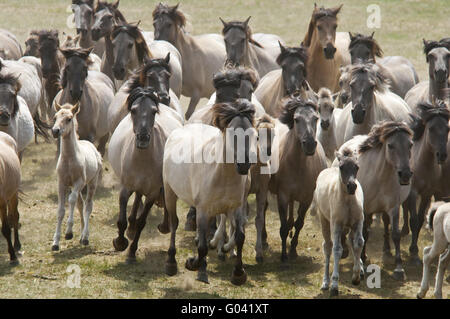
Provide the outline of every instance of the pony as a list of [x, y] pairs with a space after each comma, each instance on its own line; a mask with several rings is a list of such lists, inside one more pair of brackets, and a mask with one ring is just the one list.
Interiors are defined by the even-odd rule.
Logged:
[[322, 233], [324, 238], [323, 247], [325, 258], [325, 266], [323, 282], [321, 290], [329, 290], [329, 268], [331, 249], [333, 247], [334, 262], [331, 287], [330, 296], [338, 296], [339, 269], [339, 264], [343, 251], [341, 244], [341, 236], [350, 229], [350, 234], [351, 246], [354, 258], [352, 280], [352, 284], [357, 285], [360, 283], [360, 274], [364, 272], [362, 263], [360, 258], [364, 242], [362, 231], [364, 219], [363, 207], [364, 199], [362, 188], [356, 177], [359, 168], [357, 159], [350, 149], [343, 149], [336, 156], [338, 167], [331, 167], [324, 170], [318, 176], [311, 206], [311, 214], [318, 214], [322, 225]]
[[[161, 103], [155, 89], [151, 87], [136, 87], [130, 91], [126, 102], [129, 112], [122, 120], [112, 135], [108, 150], [108, 157], [115, 174], [119, 178], [121, 187], [119, 198], [119, 204], [120, 210], [117, 224], [118, 230], [118, 236], [113, 241], [114, 248], [118, 251], [124, 251], [128, 246], [128, 241], [124, 234], [128, 226], [130, 234], [129, 238], [133, 240], [127, 254], [127, 263], [136, 262], [136, 252], [141, 231], [144, 227], [148, 213], [155, 202], [160, 206], [164, 206], [166, 218], [167, 214], [163, 193], [163, 157], [166, 141], [171, 133], [176, 129], [182, 127], [182, 123], [174, 114], [173, 110]], [[136, 192], [135, 202], [127, 225], [126, 211], [129, 197]], [[142, 196], [145, 196], [145, 201], [138, 217], [137, 216]], [[157, 227], [161, 230], [168, 227], [161, 224]]]
[[383, 52], [377, 42], [373, 37], [374, 33], [369, 36], [366, 36], [359, 33], [355, 35], [349, 32], [350, 38], [349, 52], [350, 52], [352, 63], [363, 62], [369, 62], [376, 63], [376, 66], [380, 68], [390, 82], [391, 91], [403, 98], [410, 89], [419, 82], [417, 73], [411, 62], [407, 59], [401, 56], [389, 56], [376, 60], [376, 57], [383, 57]]
[[[19, 222], [18, 199], [19, 188], [21, 180], [21, 174], [20, 161], [17, 154], [17, 148], [16, 143], [13, 138], [4, 132], [0, 132], [0, 210], [0, 217], [2, 225], [1, 231], [7, 242], [10, 259], [10, 265], [18, 265], [17, 252], [19, 252], [21, 247], [19, 236]], [[14, 228], [14, 246], [11, 237], [11, 227]]]
[[[56, 101], [55, 106], [56, 113], [55, 116], [55, 123], [52, 129], [53, 138], [60, 138], [60, 153], [58, 159], [56, 168], [58, 179], [58, 198], [57, 225], [52, 244], [52, 251], [58, 251], [60, 247], [59, 243], [60, 241], [61, 228], [65, 213], [65, 208], [66, 194], [71, 190], [68, 197], [69, 207], [69, 216], [65, 235], [65, 239], [69, 240], [73, 238], [73, 219], [75, 204], [80, 212], [81, 220], [81, 232], [80, 243], [84, 245], [89, 245], [89, 220], [93, 207], [93, 199], [102, 170], [102, 157], [95, 147], [91, 142], [84, 140], [79, 140], [77, 132], [77, 115], [81, 110], [79, 101], [74, 105], [67, 103], [61, 106]], [[84, 199], [81, 192], [86, 187], [86, 198]]]
[[227, 56], [227, 61], [235, 65], [242, 65], [250, 67], [256, 70], [261, 78], [262, 77], [269, 72], [279, 68], [279, 66], [276, 62], [276, 59], [271, 56], [264, 48], [264, 47], [253, 39], [251, 30], [248, 24], [250, 17], [243, 22], [237, 21], [226, 22], [220, 18], [223, 25], [222, 35], [223, 33]]
[[340, 32], [336, 33], [337, 25], [337, 15], [340, 11], [343, 5], [333, 8], [329, 8], [319, 7], [315, 4], [307, 32], [302, 43], [302, 45], [308, 48], [308, 59], [306, 67], [308, 75], [307, 79], [313, 90], [317, 92], [322, 87], [326, 87], [333, 92], [338, 91], [339, 69], [341, 65], [346, 65], [350, 63], [350, 57], [348, 51], [348, 43], [349, 41], [348, 34]]
[[[235, 231], [232, 241], [236, 243], [237, 249], [237, 257], [231, 280], [233, 284], [240, 285], [246, 282], [247, 276], [242, 263], [242, 249], [245, 238], [244, 226], [246, 219], [246, 201], [250, 185], [248, 174], [251, 166], [256, 160], [256, 132], [254, 126], [254, 107], [248, 100], [239, 99], [231, 103], [216, 103], [212, 109], [214, 126], [199, 124], [189, 124], [173, 132], [168, 139], [165, 147], [163, 169], [164, 195], [169, 216], [171, 236], [166, 265], [166, 274], [174, 276], [177, 272], [175, 237], [178, 224], [176, 203], [178, 198], [197, 209], [196, 217], [198, 236], [198, 256], [190, 258], [186, 261], [186, 269], [193, 271], [198, 270], [197, 280], [208, 283], [207, 265], [206, 258], [208, 251], [207, 232], [210, 221], [218, 215], [223, 214], [234, 216], [235, 224]], [[237, 144], [233, 143], [236, 130], [244, 130], [245, 136]], [[190, 147], [195, 144], [194, 153], [184, 151], [180, 158], [180, 148]], [[202, 157], [202, 154], [207, 154], [203, 161], [194, 160]]]
[[279, 43], [281, 52], [276, 61], [282, 70], [275, 70], [270, 72], [263, 77], [255, 91], [255, 95], [258, 100], [263, 106], [267, 113], [273, 117], [279, 117], [281, 112], [281, 100], [288, 95], [296, 93], [302, 95], [303, 97], [315, 100], [316, 98], [315, 94], [309, 85], [307, 79], [307, 66], [308, 57], [307, 48], [302, 45], [299, 47], [286, 47]]
[[436, 276], [434, 295], [437, 299], [442, 299], [442, 285], [445, 271], [449, 264], [450, 260], [450, 251], [449, 247], [450, 243], [450, 203], [439, 202], [435, 202], [429, 210], [427, 219], [429, 228], [433, 231], [433, 241], [432, 246], [425, 247], [423, 251], [423, 272], [420, 290], [417, 294], [417, 298], [421, 299], [425, 297], [429, 287], [429, 279], [430, 265], [433, 260], [434, 259], [439, 256], [438, 270]]
[[209, 97], [214, 91], [211, 81], [211, 76], [218, 71], [223, 66], [226, 59], [226, 51], [223, 37], [217, 34], [208, 34], [193, 36], [185, 31], [186, 18], [182, 12], [177, 9], [179, 5], [173, 6], [169, 6], [165, 4], [159, 3], [154, 10], [152, 14], [153, 18], [154, 36], [155, 40], [164, 40], [169, 42], [175, 46], [181, 54], [183, 79], [182, 84], [182, 94], [191, 98], [185, 116], [188, 120], [195, 110], [197, 104], [202, 97]]
[[[289, 256], [294, 259], [297, 255], [296, 249], [298, 242], [298, 236], [304, 224], [304, 219], [312, 200], [317, 178], [320, 172], [327, 167], [326, 157], [321, 144], [316, 141], [316, 128], [319, 117], [316, 103], [310, 100], [305, 100], [299, 96], [295, 97], [291, 96], [285, 99], [279, 121], [289, 128], [277, 136], [279, 140], [278, 148], [279, 162], [279, 168], [271, 177], [269, 184], [269, 191], [277, 196], [278, 210], [280, 221], [280, 235], [282, 243], [281, 261], [285, 262], [289, 259], [286, 250], [286, 242], [289, 231], [295, 225], [295, 232], [291, 241]], [[293, 224], [293, 217], [287, 215], [288, 204], [290, 208], [290, 215], [292, 214], [294, 202], [299, 202], [298, 217]]]

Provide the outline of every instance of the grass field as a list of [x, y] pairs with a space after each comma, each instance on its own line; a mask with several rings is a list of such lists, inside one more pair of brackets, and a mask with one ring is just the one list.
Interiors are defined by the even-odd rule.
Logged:
[[[256, 238], [254, 223], [255, 210], [254, 197], [251, 197], [251, 215], [247, 227], [243, 256], [249, 281], [241, 287], [235, 287], [229, 281], [234, 261], [229, 258], [224, 262], [219, 261], [215, 251], [210, 251], [208, 259], [209, 285], [195, 281], [196, 274], [185, 270], [184, 261], [195, 252], [194, 233], [183, 231], [185, 218], [188, 207], [180, 201], [178, 207], [180, 225], [177, 236], [177, 259], [180, 273], [174, 277], [167, 277], [163, 271], [170, 235], [161, 235], [156, 228], [162, 217], [162, 211], [153, 208], [143, 232], [137, 254], [138, 264], [125, 265], [125, 254], [113, 251], [112, 240], [117, 234], [116, 222], [118, 213], [118, 184], [109, 164], [105, 159], [103, 184], [96, 193], [91, 223], [90, 247], [83, 247], [78, 243], [79, 231], [79, 214], [75, 215], [75, 237], [72, 241], [61, 240], [61, 252], [51, 252], [52, 238], [56, 223], [57, 194], [55, 168], [55, 145], [40, 141], [39, 145], [31, 144], [25, 153], [22, 165], [23, 199], [20, 205], [23, 255], [18, 266], [13, 268], [9, 266], [5, 239], [0, 238], [0, 298], [237, 298], [323, 298], [329, 296], [320, 291], [323, 270], [322, 237], [318, 220], [308, 215], [299, 239], [298, 258], [283, 266], [280, 261], [279, 219], [273, 197], [267, 217], [270, 249], [266, 251], [263, 265], [256, 264], [254, 247]], [[345, 4], [339, 16], [339, 31], [372, 32], [366, 27], [367, 5], [377, 3], [381, 9], [381, 28], [376, 30], [375, 35], [386, 55], [403, 55], [413, 62], [421, 79], [427, 79], [427, 66], [422, 50], [422, 38], [437, 39], [447, 36], [450, 29], [448, 1], [352, 1], [341, 1]], [[290, 45], [298, 45], [306, 31], [314, 1], [284, 0], [256, 0], [236, 1], [191, 0], [182, 2], [181, 8], [189, 17], [192, 33], [221, 32], [220, 16], [226, 20], [243, 19], [250, 15], [253, 31], [279, 34]], [[410, 235], [402, 239], [402, 249], [407, 279], [403, 281], [395, 281], [391, 275], [395, 266], [393, 259], [382, 260], [383, 233], [382, 225], [375, 222], [368, 247], [369, 260], [381, 267], [381, 289], [369, 289], [364, 281], [357, 288], [351, 285], [351, 259], [342, 261], [340, 286], [341, 298], [414, 298], [420, 284], [422, 269], [407, 263]], [[57, 28], [61, 31], [73, 33], [67, 26], [69, 0], [0, 0], [0, 27], [12, 31], [23, 43], [31, 29]], [[141, 25], [144, 30], [152, 30], [151, 13], [157, 1], [120, 0], [121, 10], [129, 21], [142, 20]], [[73, 263], [81, 268], [81, 288], [67, 287], [68, 268]], [[422, 230], [419, 251], [433, 239], [428, 230]], [[334, 6], [336, 1], [317, 1], [319, 5]], [[449, 282], [444, 282], [444, 296], [450, 294]]]

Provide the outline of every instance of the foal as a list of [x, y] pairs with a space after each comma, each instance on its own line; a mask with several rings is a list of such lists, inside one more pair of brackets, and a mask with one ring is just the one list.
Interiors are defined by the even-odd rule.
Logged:
[[320, 117], [320, 124], [317, 128], [317, 139], [322, 145], [324, 149], [327, 160], [331, 163], [334, 159], [335, 152], [337, 149], [336, 134], [337, 126], [337, 122], [342, 111], [342, 109], [336, 109], [333, 100], [333, 96], [330, 90], [326, 88], [321, 88], [318, 93], [319, 97], [318, 102], [318, 106]]
[[354, 259], [354, 263], [352, 281], [353, 285], [358, 285], [360, 281], [360, 272], [363, 271], [362, 264], [360, 257], [364, 243], [362, 232], [364, 219], [363, 208], [363, 193], [362, 188], [356, 177], [359, 168], [354, 154], [350, 149], [346, 148], [339, 153], [335, 153], [340, 166], [327, 168], [320, 173], [317, 179], [311, 211], [316, 210], [319, 214], [322, 227], [322, 232], [324, 239], [323, 247], [325, 258], [325, 267], [322, 290], [329, 290], [329, 266], [331, 251], [331, 246], [333, 245], [334, 262], [331, 287], [330, 296], [338, 296], [339, 264], [343, 251], [341, 243], [341, 237], [348, 227], [351, 230], [350, 235]]
[[[79, 242], [85, 245], [89, 245], [89, 219], [93, 206], [93, 198], [102, 169], [102, 158], [100, 154], [92, 143], [86, 140], [79, 140], [77, 133], [77, 121], [76, 117], [80, 109], [79, 102], [73, 105], [67, 103], [61, 106], [55, 100], [55, 108], [57, 112], [55, 115], [55, 123], [52, 129], [52, 133], [55, 138], [60, 138], [60, 153], [56, 168], [58, 176], [58, 219], [56, 231], [54, 235], [52, 248], [53, 252], [59, 250], [59, 244], [62, 222], [65, 212], [65, 196], [70, 187], [72, 190], [68, 198], [69, 204], [69, 216], [65, 238], [68, 240], [73, 238], [72, 230], [74, 209], [76, 203], [81, 216], [81, 224], [82, 234]], [[85, 201], [83, 198], [81, 192], [87, 186], [87, 196]]]

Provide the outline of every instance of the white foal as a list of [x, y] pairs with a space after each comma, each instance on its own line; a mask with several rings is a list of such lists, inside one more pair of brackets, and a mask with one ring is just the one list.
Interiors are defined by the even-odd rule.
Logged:
[[445, 271], [450, 263], [450, 203], [436, 202], [429, 208], [428, 218], [427, 218], [429, 227], [433, 230], [433, 244], [424, 248], [423, 253], [423, 275], [420, 289], [417, 295], [417, 298], [424, 298], [429, 288], [429, 279], [430, 265], [433, 260], [434, 259], [439, 256], [438, 270], [436, 275], [434, 295], [437, 298], [442, 299], [442, 287]]
[[[76, 116], [80, 110], [79, 102], [73, 106], [70, 104], [65, 104], [61, 107], [56, 101], [55, 106], [57, 112], [55, 116], [55, 123], [52, 129], [52, 133], [55, 138], [60, 138], [60, 147], [61, 151], [58, 160], [56, 169], [58, 177], [58, 218], [56, 230], [53, 240], [52, 250], [55, 251], [59, 250], [59, 243], [61, 231], [61, 226], [65, 213], [65, 197], [70, 188], [72, 189], [68, 198], [69, 206], [69, 215], [65, 237], [67, 240], [73, 238], [73, 231], [72, 233], [74, 208], [76, 203], [81, 216], [81, 233], [80, 244], [89, 245], [89, 219], [93, 206], [93, 198], [102, 169], [102, 157], [95, 147], [91, 142], [84, 140], [79, 140], [77, 133], [77, 123]], [[87, 195], [84, 201], [81, 191], [86, 187], [87, 189]]]

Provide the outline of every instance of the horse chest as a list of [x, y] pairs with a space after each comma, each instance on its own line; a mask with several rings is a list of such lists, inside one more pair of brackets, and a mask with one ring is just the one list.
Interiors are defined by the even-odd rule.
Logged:
[[78, 161], [72, 160], [62, 162], [58, 163], [57, 169], [59, 181], [68, 186], [73, 186], [75, 182], [79, 180], [80, 178], [84, 179], [86, 178], [84, 170], [82, 165]]

